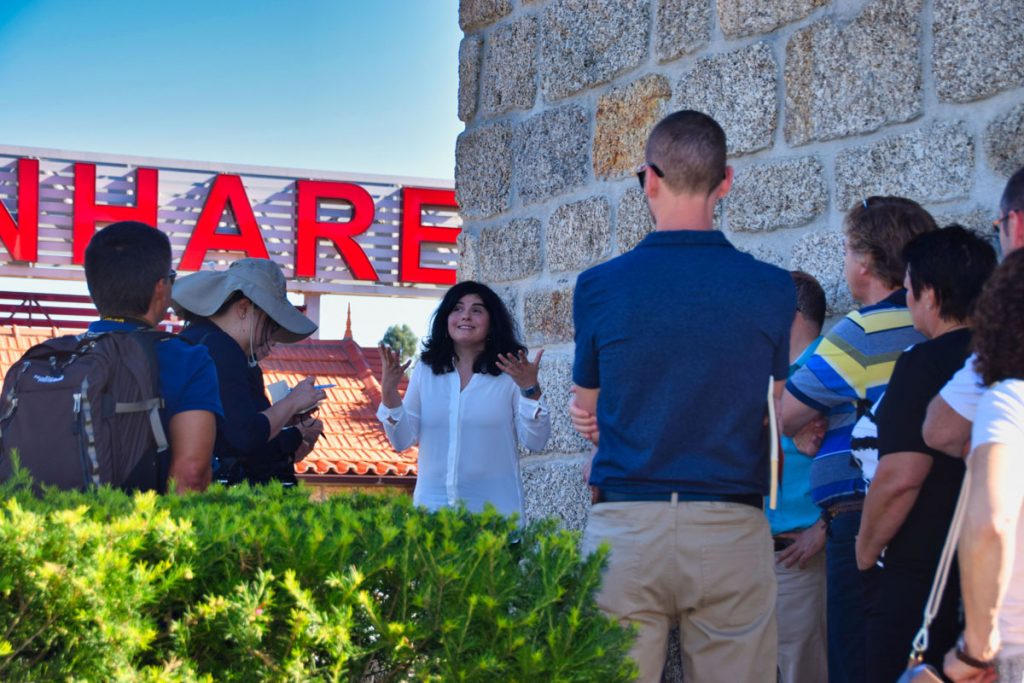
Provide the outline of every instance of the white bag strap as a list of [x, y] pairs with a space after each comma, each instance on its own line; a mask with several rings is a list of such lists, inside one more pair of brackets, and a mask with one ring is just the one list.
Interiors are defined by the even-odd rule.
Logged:
[[768, 393], [767, 397], [770, 435], [770, 481], [769, 508], [773, 510], [777, 509], [777, 501], [779, 478], [779, 437], [774, 392], [774, 377], [769, 376]]
[[957, 503], [950, 525], [944, 547], [937, 566], [930, 594], [924, 610], [924, 615], [922, 626], [915, 636], [912, 646], [911, 659], [919, 662], [928, 648], [928, 630], [939, 609], [943, 592], [946, 586], [963, 523], [966, 510], [970, 477], [970, 471], [968, 467], [965, 473]]

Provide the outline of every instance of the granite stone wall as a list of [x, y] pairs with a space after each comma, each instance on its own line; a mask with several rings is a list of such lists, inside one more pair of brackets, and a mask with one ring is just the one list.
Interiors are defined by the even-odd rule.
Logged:
[[572, 432], [566, 413], [573, 352], [572, 296], [578, 272], [632, 248], [653, 227], [632, 170], [643, 160], [643, 142], [654, 123], [675, 108], [696, 108], [712, 114], [725, 128], [737, 180], [716, 222], [734, 244], [766, 261], [811, 272], [824, 283], [833, 315], [854, 305], [842, 277], [842, 215], [852, 204], [871, 194], [903, 194], [924, 203], [943, 223], [957, 221], [987, 232], [1006, 176], [1024, 163], [1024, 4], [1019, 0], [461, 0], [459, 20], [465, 35], [459, 53], [459, 116], [467, 125], [456, 146], [456, 192], [463, 218], [461, 278], [490, 282], [512, 307], [531, 349], [546, 348], [541, 377], [554, 418], [554, 435], [546, 452], [522, 456], [528, 515], [558, 515], [570, 528], [582, 528], [589, 505], [579, 470], [587, 444]]

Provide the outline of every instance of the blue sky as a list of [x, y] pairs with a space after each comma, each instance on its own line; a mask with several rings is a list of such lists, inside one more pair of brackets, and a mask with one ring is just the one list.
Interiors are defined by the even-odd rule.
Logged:
[[[87, 0], [3, 0], [0, 4], [0, 140], [2, 144], [192, 160], [446, 179], [453, 178], [455, 138], [463, 127], [457, 116], [458, 0]], [[363, 344], [377, 340], [389, 322], [404, 322], [423, 332], [432, 303], [399, 304], [392, 299], [353, 300], [356, 340]], [[341, 301], [326, 302], [322, 328], [330, 335], [339, 324]]]

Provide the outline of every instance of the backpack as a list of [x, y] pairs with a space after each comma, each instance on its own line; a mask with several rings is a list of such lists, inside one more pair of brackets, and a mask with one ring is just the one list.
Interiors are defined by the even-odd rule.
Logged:
[[89, 489], [105, 483], [124, 490], [163, 490], [167, 473], [160, 463], [168, 446], [159, 411], [163, 407], [155, 345], [177, 335], [151, 330], [137, 330], [128, 332], [87, 333], [53, 338], [31, 348], [7, 372], [0, 397], [0, 482], [9, 479], [13, 472], [11, 453], [16, 450], [21, 466], [29, 471], [37, 485], [46, 484], [62, 489]]

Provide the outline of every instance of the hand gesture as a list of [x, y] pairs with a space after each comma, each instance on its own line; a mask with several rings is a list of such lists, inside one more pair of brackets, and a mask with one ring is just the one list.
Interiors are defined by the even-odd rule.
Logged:
[[821, 446], [825, 434], [828, 426], [828, 419], [823, 415], [818, 415], [809, 422], [796, 434], [792, 438], [797, 450], [805, 455], [812, 456], [816, 455]]
[[[544, 350], [540, 349], [537, 353], [533, 362], [529, 361], [525, 350], [521, 350], [517, 353], [498, 354], [496, 364], [500, 370], [511, 377], [520, 389], [526, 389], [538, 384], [539, 366]], [[531, 398], [540, 398], [538, 394]]]
[[318, 389], [314, 387], [315, 377], [307, 377], [295, 385], [291, 390], [286, 399], [291, 402], [290, 407], [293, 414], [299, 414], [306, 411], [327, 397], [324, 389]]
[[818, 553], [824, 549], [826, 541], [826, 531], [824, 522], [820, 520], [802, 532], [796, 532], [781, 534], [781, 536], [794, 538], [795, 542], [778, 553], [776, 560], [778, 564], [791, 569], [796, 566], [803, 570], [809, 561]]
[[599, 431], [596, 416], [592, 413], [583, 410], [576, 405], [575, 393], [569, 403], [569, 412], [571, 421], [575, 430], [582, 436], [597, 447], [599, 440]]
[[402, 364], [398, 352], [381, 343], [379, 349], [381, 355], [382, 367], [380, 382], [382, 393], [382, 402], [388, 408], [396, 408], [402, 403], [398, 391], [398, 386], [406, 371], [411, 363], [411, 359]]

